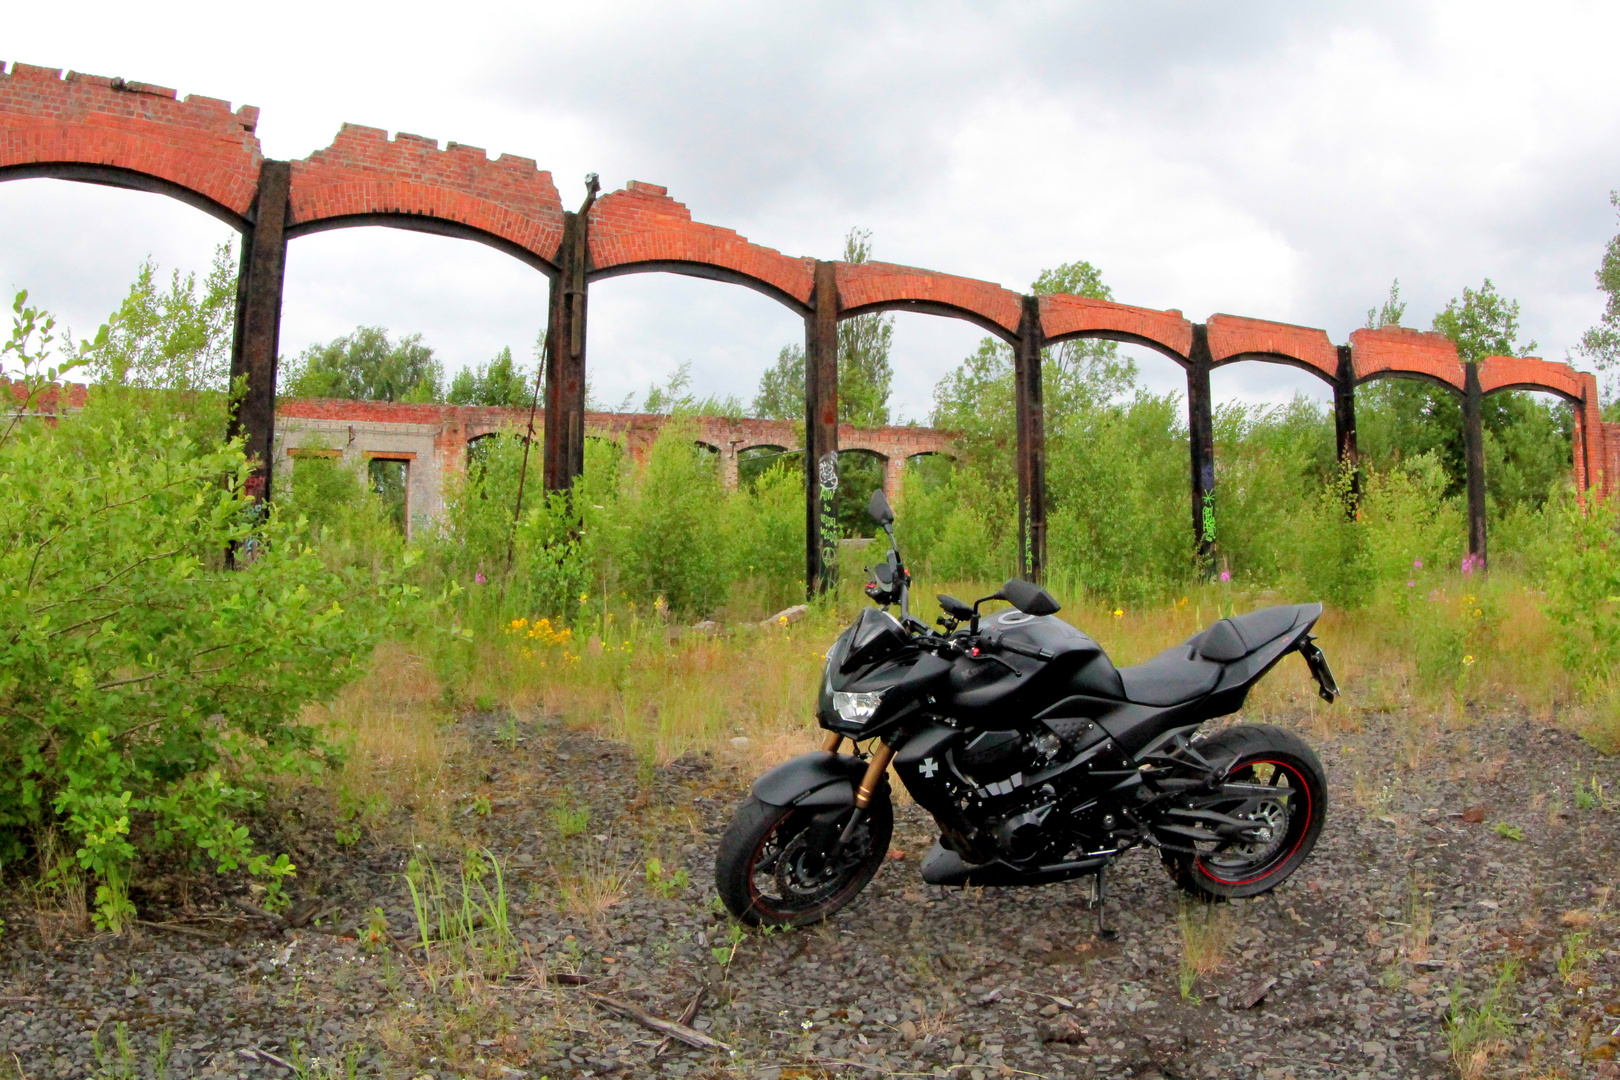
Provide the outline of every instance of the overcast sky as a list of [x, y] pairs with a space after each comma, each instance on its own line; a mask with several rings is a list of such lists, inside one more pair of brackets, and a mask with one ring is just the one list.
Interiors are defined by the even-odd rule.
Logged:
[[[1562, 358], [1603, 308], [1592, 274], [1618, 224], [1607, 197], [1620, 181], [1620, 83], [1611, 72], [1620, 8], [1612, 3], [932, 3], [446, 5], [81, 3], [67, 10], [37, 3], [8, 11], [0, 59], [137, 79], [260, 107], [264, 153], [294, 159], [323, 147], [343, 120], [533, 157], [552, 172], [567, 206], [579, 204], [587, 171], [613, 190], [632, 178], [665, 185], [697, 217], [793, 255], [835, 258], [851, 225], [872, 229], [875, 257], [1027, 288], [1041, 269], [1079, 258], [1098, 264], [1119, 301], [1204, 315], [1226, 312], [1323, 327], [1340, 343], [1399, 277], [1414, 326], [1485, 276], [1522, 303], [1524, 332], [1547, 358]], [[539, 273], [481, 244], [370, 227], [305, 236], [290, 244], [282, 340], [286, 355], [364, 324], [420, 333], [454, 371], [509, 346], [526, 358], [544, 319], [546, 282]], [[143, 258], [199, 272], [232, 230], [197, 211], [158, 196], [41, 179], [0, 184], [0, 286], [22, 287], [84, 334], [113, 311]], [[696, 389], [751, 398], [760, 374], [803, 327], [787, 309], [747, 289], [666, 275], [637, 275], [600, 282], [591, 291], [589, 362], [594, 395], [614, 402], [691, 360]], [[894, 405], [901, 418], [926, 418], [935, 382], [973, 348], [983, 332], [957, 321], [907, 313], [897, 318]], [[1215, 373], [1217, 397], [1277, 400], [1326, 388], [1293, 369], [1247, 363]], [[1185, 387], [1174, 365], [1147, 353], [1143, 374], [1158, 389]]]

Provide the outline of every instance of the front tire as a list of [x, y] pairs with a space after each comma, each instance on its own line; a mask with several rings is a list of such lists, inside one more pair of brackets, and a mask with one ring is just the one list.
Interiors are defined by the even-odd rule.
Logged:
[[716, 859], [716, 886], [723, 903], [736, 918], [751, 925], [798, 927], [823, 921], [853, 901], [875, 875], [886, 856], [893, 829], [893, 811], [886, 782], [872, 799], [853, 839], [836, 865], [826, 865], [817, 849], [821, 838], [839, 836], [854, 807], [776, 807], [761, 802], [751, 795], [740, 805], [721, 840]]
[[1289, 878], [1312, 852], [1324, 824], [1327, 799], [1325, 771], [1313, 750], [1297, 734], [1271, 725], [1236, 725], [1196, 745], [1199, 753], [1216, 766], [1231, 762], [1227, 780], [1287, 789], [1289, 794], [1236, 800], [1210, 808], [1268, 826], [1268, 838], [1252, 843], [1229, 842], [1204, 845], [1197, 854], [1161, 851], [1166, 868], [1182, 890], [1207, 900], [1251, 897], [1272, 890]]

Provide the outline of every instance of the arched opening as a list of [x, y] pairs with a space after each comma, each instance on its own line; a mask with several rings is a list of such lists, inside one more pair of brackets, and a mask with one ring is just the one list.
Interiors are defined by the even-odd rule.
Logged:
[[867, 513], [867, 507], [873, 493], [885, 488], [888, 459], [883, 455], [869, 449], [840, 449], [838, 460], [838, 488], [837, 519], [840, 539], [858, 539], [875, 537], [880, 530]]
[[1323, 492], [1338, 489], [1340, 470], [1332, 387], [1315, 368], [1270, 355], [1248, 354], [1220, 362], [1211, 373], [1217, 483], [1214, 503], [1216, 571], [1249, 584], [1268, 586], [1277, 581], [1287, 555], [1280, 551], [1278, 538], [1309, 530], [1309, 526], [1290, 527], [1303, 515], [1319, 514]]
[[[215, 251], [229, 243], [234, 261], [242, 246], [236, 229], [216, 216], [199, 212], [196, 202], [175, 197], [153, 198], [151, 191], [33, 176], [19, 170], [0, 170], [0, 232], [7, 240], [0, 248], [0, 280], [7, 303], [16, 290], [28, 289], [31, 302], [53, 312], [61, 329], [71, 328], [77, 338], [89, 337], [122, 304], [143, 263], [149, 259], [159, 268], [158, 286], [166, 292], [171, 274], [194, 275], [199, 285], [207, 278]], [[70, 377], [84, 380], [82, 372]]]
[[1191, 573], [1193, 540], [1189, 490], [1190, 457], [1187, 371], [1181, 357], [1169, 348], [1115, 340], [1102, 333], [1086, 332], [1063, 337], [1048, 346], [1043, 362], [1046, 475], [1049, 510], [1047, 542], [1049, 573], [1053, 587], [1090, 593], [1111, 603], [1134, 604], [1149, 600], [1162, 583], [1185, 581]]
[[280, 339], [281, 356], [293, 361], [307, 349], [372, 325], [387, 329], [393, 341], [417, 333], [441, 366], [439, 400], [445, 400], [458, 373], [488, 365], [507, 348], [525, 388], [532, 394], [539, 342], [547, 320], [549, 288], [548, 277], [500, 250], [458, 238], [389, 228], [345, 228], [302, 235], [288, 244]]
[[[591, 283], [589, 300], [587, 364], [592, 405], [607, 411], [644, 412], [651, 389], [666, 391], [656, 411], [707, 405], [698, 411], [755, 416], [761, 381], [785, 349], [803, 349], [804, 319], [761, 292], [682, 275], [665, 273], [626, 273]], [[670, 381], [684, 366], [687, 382], [676, 389]]]
[[762, 477], [773, 468], [781, 468], [796, 475], [802, 474], [802, 451], [789, 449], [782, 446], [767, 444], [757, 444], [738, 450], [737, 454], [739, 486], [744, 490], [753, 491]]

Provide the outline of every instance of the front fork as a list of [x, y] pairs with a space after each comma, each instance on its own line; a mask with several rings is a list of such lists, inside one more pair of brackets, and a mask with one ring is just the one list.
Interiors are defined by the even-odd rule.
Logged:
[[[868, 762], [867, 769], [855, 794], [855, 809], [828, 855], [829, 861], [837, 859], [854, 836], [866, 814], [872, 798], [881, 786], [895, 751], [888, 743], [879, 740]], [[822, 746], [825, 751], [835, 753], [839, 752], [845, 737], [836, 733], [830, 733]]]

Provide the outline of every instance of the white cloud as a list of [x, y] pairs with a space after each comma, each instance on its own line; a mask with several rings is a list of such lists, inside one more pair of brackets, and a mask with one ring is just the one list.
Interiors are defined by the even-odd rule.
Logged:
[[[531, 156], [553, 171], [566, 204], [577, 204], [584, 172], [662, 183], [697, 216], [794, 255], [834, 256], [849, 225], [873, 228], [878, 257], [1025, 287], [1043, 267], [1082, 257], [1102, 266], [1120, 301], [1207, 315], [1218, 310], [1320, 326], [1341, 341], [1398, 275], [1417, 323], [1485, 275], [1523, 303], [1525, 330], [1558, 358], [1601, 310], [1590, 276], [1616, 223], [1606, 193], [1620, 184], [1620, 90], [1608, 71], [1620, 10], [1599, 3], [1485, 4], [1446, 0], [1422, 4], [805, 4], [787, 8], [723, 3], [439, 6], [293, 5], [268, 27], [254, 10], [169, 4], [162, 19], [128, 5], [84, 3], [67, 35], [59, 14], [40, 6], [9, 14], [5, 58], [129, 76], [263, 107], [260, 133], [271, 156], [300, 157], [326, 144], [344, 120]], [[302, 238], [292, 243], [283, 342], [287, 352], [369, 322], [423, 335], [453, 365], [483, 361], [504, 343], [525, 358], [544, 312], [545, 280], [498, 252], [442, 239], [369, 228]], [[85, 331], [105, 317], [148, 252], [166, 267], [201, 270], [228, 230], [192, 210], [154, 197], [43, 181], [0, 184], [0, 283], [23, 286]], [[750, 397], [759, 373], [801, 329], [789, 311], [742, 289], [654, 276], [600, 282], [591, 299], [593, 388], [613, 400], [691, 360], [698, 390]], [[907, 315], [897, 322], [897, 406], [908, 417], [926, 414], [934, 380], [978, 341], [976, 328]], [[1274, 400], [1321, 386], [1290, 370], [1245, 364], [1217, 375], [1216, 394]], [[1176, 371], [1154, 360], [1143, 368], [1156, 388], [1176, 389]]]

